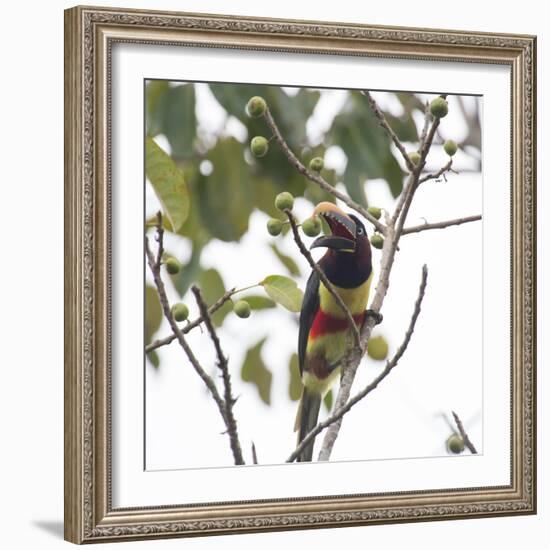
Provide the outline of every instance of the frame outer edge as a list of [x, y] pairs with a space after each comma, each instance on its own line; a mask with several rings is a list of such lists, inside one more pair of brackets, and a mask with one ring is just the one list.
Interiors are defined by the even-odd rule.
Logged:
[[64, 300], [64, 520], [64, 539], [70, 542], [79, 543], [83, 542], [83, 508], [82, 493], [83, 466], [82, 445], [83, 433], [81, 392], [83, 371], [81, 350], [82, 342], [82, 279], [80, 271], [82, 250], [81, 237], [81, 190], [84, 183], [80, 169], [82, 156], [82, 84], [80, 79], [81, 71], [81, 28], [78, 7], [64, 11], [64, 155]]
[[[65, 403], [65, 539], [75, 543], [237, 533], [418, 521], [536, 513], [536, 465], [534, 428], [536, 421], [535, 384], [536, 298], [536, 188], [535, 163], [536, 125], [536, 37], [452, 31], [455, 35], [442, 39], [440, 30], [376, 27], [238, 17], [79, 6], [65, 11]], [[509, 55], [501, 57], [516, 67], [515, 98], [521, 134], [516, 133], [514, 141], [521, 153], [514, 156], [514, 181], [522, 184], [518, 194], [520, 246], [518, 271], [523, 280], [516, 311], [522, 316], [519, 353], [521, 405], [514, 412], [519, 439], [532, 448], [516, 451], [520, 468], [516, 469], [515, 494], [498, 500], [425, 504], [421, 506], [401, 504], [385, 509], [325, 510], [300, 513], [295, 511], [241, 516], [232, 507], [227, 514], [203, 518], [181, 517], [178, 512], [152, 514], [150, 509], [143, 510], [144, 517], [119, 516], [111, 510], [104, 484], [108, 482], [104, 452], [105, 427], [99, 417], [105, 405], [101, 392], [104, 379], [97, 362], [104, 359], [100, 346], [103, 317], [101, 311], [104, 285], [97, 279], [103, 277], [101, 257], [105, 253], [102, 214], [95, 210], [103, 205], [101, 154], [97, 147], [103, 137], [96, 117], [103, 114], [97, 96], [98, 46], [95, 42], [95, 27], [103, 24], [115, 28], [191, 29], [210, 38], [221, 36], [212, 47], [232, 47], [234, 36], [246, 40], [248, 49], [280, 50], [267, 38], [294, 37], [292, 50], [300, 51], [310, 38], [324, 49], [322, 39], [344, 39], [351, 50], [362, 44], [381, 47], [373, 55], [395, 55], [385, 45], [405, 41], [420, 57], [429, 56], [433, 45], [446, 48], [443, 57], [449, 60], [451, 51], [460, 52], [458, 60], [468, 60], [468, 50], [475, 50], [489, 62], [498, 62], [500, 49]], [[271, 44], [266, 48], [261, 39]]]

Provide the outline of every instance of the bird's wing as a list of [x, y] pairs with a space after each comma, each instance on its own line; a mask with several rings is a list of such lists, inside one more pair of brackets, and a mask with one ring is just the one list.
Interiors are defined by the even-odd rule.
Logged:
[[309, 334], [313, 321], [318, 310], [320, 302], [319, 293], [319, 276], [317, 272], [313, 270], [307, 282], [300, 314], [299, 327], [298, 352], [300, 374], [302, 374], [304, 366], [307, 343]]

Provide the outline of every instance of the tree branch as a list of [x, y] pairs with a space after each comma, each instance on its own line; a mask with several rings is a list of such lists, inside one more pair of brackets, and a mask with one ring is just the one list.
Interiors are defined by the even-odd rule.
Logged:
[[236, 420], [233, 413], [233, 407], [236, 401], [233, 397], [231, 387], [231, 381], [227, 359], [222, 350], [220, 341], [215, 329], [209, 313], [207, 305], [198, 287], [194, 285], [191, 288], [205, 324], [213, 342], [216, 352], [218, 358], [217, 365], [221, 372], [224, 388], [224, 405], [227, 430], [236, 466], [245, 464], [243, 457], [238, 435]]
[[320, 175], [309, 170], [296, 156], [287, 144], [270, 112], [268, 107], [263, 116], [272, 133], [291, 165], [295, 167], [298, 172], [316, 184], [322, 189], [340, 200], [349, 207], [357, 212], [375, 226], [378, 232], [385, 234], [385, 226], [364, 208], [345, 194], [340, 192], [332, 186]]
[[[418, 186], [419, 175], [425, 164], [426, 157], [429, 151], [440, 120], [436, 117], [426, 132], [420, 148], [420, 160], [414, 171], [409, 176], [408, 181], [403, 191], [405, 197], [399, 201], [395, 211], [387, 223], [380, 267], [380, 273], [375, 293], [370, 309], [376, 313], [380, 313], [390, 282], [390, 275], [404, 224], [413, 198]], [[352, 349], [342, 364], [342, 375], [339, 390], [335, 402], [335, 410], [344, 407], [351, 394], [351, 390], [362, 356], [362, 351], [366, 346], [375, 323], [374, 317], [368, 317], [363, 325], [361, 332], [361, 348], [358, 352]], [[323, 444], [319, 456], [319, 460], [329, 460], [331, 452], [339, 433], [343, 418], [340, 418], [329, 427], [324, 437]], [[427, 121], [431, 118], [428, 107], [425, 116]]]
[[[161, 277], [160, 270], [161, 265], [155, 257], [150, 247], [148, 238], [146, 236], [145, 241], [145, 250], [149, 267], [151, 270], [163, 312], [175, 336], [188, 358], [191, 364], [210, 392], [217, 406], [225, 425], [228, 428], [225, 403], [220, 395], [216, 386], [213, 380], [203, 369], [186, 340], [183, 333], [179, 328], [171, 312], [164, 284]], [[162, 218], [159, 213], [159, 224], [157, 230], [157, 240], [162, 250], [163, 233], [162, 228]]]
[[411, 161], [405, 148], [387, 121], [385, 116], [373, 98], [368, 90], [363, 90], [361, 93], [366, 97], [372, 111], [378, 120], [380, 124], [385, 130], [401, 154], [408, 170], [412, 173], [415, 169], [415, 164]]
[[469, 450], [473, 454], [478, 454], [476, 449], [469, 437], [464, 428], [461, 420], [456, 412], [452, 411], [453, 416], [458, 430], [463, 440], [465, 445]]
[[[217, 311], [234, 295], [237, 289], [234, 288], [224, 293], [217, 301], [208, 308], [208, 314], [212, 315]], [[145, 352], [148, 353], [158, 348], [171, 343], [177, 338], [174, 333], [162, 338], [156, 340], [145, 347]], [[180, 328], [182, 333], [186, 334], [204, 322], [204, 317], [201, 315], [195, 320]]]
[[471, 216], [460, 218], [433, 223], [427, 223], [415, 226], [408, 227], [403, 229], [402, 235], [421, 232], [426, 230], [439, 229], [448, 228], [446, 227], [454, 226], [481, 220], [483, 215], [474, 215]]
[[339, 409], [324, 421], [320, 423], [308, 433], [288, 458], [286, 462], [293, 462], [302, 452], [307, 445], [322, 431], [340, 420], [354, 406], [376, 388], [380, 383], [396, 366], [406, 350], [413, 334], [420, 311], [426, 288], [428, 271], [425, 264], [422, 269], [422, 276], [418, 296], [416, 300], [410, 322], [403, 341], [390, 361], [388, 361], [383, 371], [368, 385], [363, 390], [347, 401], [345, 405]]
[[293, 233], [294, 239], [301, 253], [306, 259], [313, 270], [317, 272], [323, 284], [338, 304], [345, 316], [352, 330], [355, 346], [360, 347], [361, 345], [360, 334], [359, 329], [351, 313], [342, 299], [319, 265], [313, 258], [301, 239], [298, 230], [296, 221], [290, 210], [284, 210], [287, 216]]
[[440, 178], [443, 174], [450, 170], [451, 170], [452, 164], [452, 157], [441, 169], [434, 173], [430, 173], [420, 178], [418, 183], [421, 184], [427, 181], [432, 179], [436, 179]]

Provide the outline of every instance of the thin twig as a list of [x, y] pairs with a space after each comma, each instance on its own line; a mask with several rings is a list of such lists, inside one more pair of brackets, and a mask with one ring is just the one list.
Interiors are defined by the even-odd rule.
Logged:
[[463, 441], [465, 445], [469, 450], [473, 454], [478, 454], [476, 449], [469, 437], [464, 428], [461, 420], [456, 412], [452, 411], [453, 416], [458, 430]]
[[[403, 229], [404, 223], [408, 213], [414, 195], [419, 185], [419, 175], [425, 164], [426, 158], [430, 150], [435, 134], [440, 123], [441, 118], [435, 118], [432, 123], [423, 142], [421, 143], [420, 154], [420, 159], [415, 171], [412, 174], [413, 178], [411, 184], [407, 190], [407, 195], [403, 204], [402, 209], [397, 219], [395, 230], [395, 238], [392, 245], [396, 248]], [[446, 94], [439, 97], [445, 98]]]
[[[395, 368], [408, 346], [415, 328], [416, 323], [419, 315], [426, 288], [428, 271], [425, 264], [422, 269], [422, 276], [418, 296], [415, 303], [413, 313], [403, 341], [394, 355], [391, 360], [387, 362], [383, 371], [368, 385], [363, 390], [347, 401], [345, 405], [339, 409], [324, 421], [320, 423], [308, 433], [288, 458], [286, 462], [292, 462], [301, 454], [304, 449], [319, 433], [339, 420], [355, 405], [364, 398], [377, 387], [382, 380]], [[320, 456], [319, 460], [323, 460]]]
[[[398, 200], [391, 218], [394, 227], [402, 211], [405, 202], [409, 195], [409, 192], [415, 181], [419, 176], [419, 170], [417, 166], [415, 166], [404, 185], [401, 194], [399, 195]], [[429, 127], [433, 118], [430, 112], [429, 103], [426, 102], [424, 114], [424, 123], [419, 142], [421, 150], [426, 141]]]
[[256, 447], [253, 441], [251, 443], [251, 448], [253, 464], [257, 465], [258, 463], [258, 459], [257, 454]]
[[332, 295], [344, 314], [352, 330], [355, 346], [361, 348], [360, 331], [350, 311], [324, 272], [318, 264], [313, 258], [301, 239], [298, 230], [296, 221], [290, 210], [284, 210], [287, 216], [293, 233], [294, 239], [301, 253], [306, 259], [313, 270], [317, 272], [323, 284], [331, 295]]
[[452, 159], [450, 159], [441, 169], [434, 173], [429, 173], [424, 176], [420, 178], [418, 183], [421, 184], [427, 181], [432, 179], [436, 179], [440, 178], [443, 174], [450, 170], [451, 170], [452, 164]]
[[460, 218], [433, 223], [427, 223], [415, 226], [408, 227], [403, 229], [402, 235], [421, 232], [427, 230], [437, 229], [441, 229], [449, 227], [481, 220], [483, 215], [474, 215], [471, 216]]
[[231, 447], [236, 465], [244, 465], [244, 461], [239, 440], [236, 420], [233, 411], [233, 407], [236, 402], [232, 394], [231, 381], [227, 359], [223, 352], [219, 338], [213, 324], [212, 319], [209, 314], [207, 305], [198, 287], [194, 285], [191, 288], [207, 329], [214, 344], [218, 360], [217, 365], [221, 372], [224, 389], [224, 398], [226, 425]]
[[408, 170], [412, 173], [415, 169], [415, 166], [409, 157], [405, 148], [396, 134], [387, 121], [385, 116], [381, 109], [380, 109], [368, 90], [363, 90], [361, 93], [366, 97], [372, 111], [378, 120], [380, 124], [385, 130], [401, 154]]
[[[230, 299], [237, 290], [233, 288], [226, 292], [213, 304], [208, 309], [209, 315], [212, 315], [217, 311]], [[158, 348], [171, 343], [178, 337], [173, 333], [165, 337], [156, 340], [145, 347], [145, 352], [148, 353]], [[202, 315], [183, 327], [179, 328], [183, 334], [186, 334], [205, 321]]]
[[426, 138], [429, 125], [433, 117], [432, 116], [430, 112], [429, 106], [429, 102], [427, 101], [426, 101], [424, 109], [424, 122], [422, 130], [420, 137], [420, 143], [424, 143], [424, 142]]
[[163, 239], [164, 231], [162, 216], [161, 211], [157, 211], [157, 232], [155, 238], [158, 244], [157, 256], [156, 261], [156, 269], [160, 270], [164, 253]]
[[378, 232], [385, 235], [385, 226], [373, 216], [363, 207], [345, 194], [339, 191], [332, 186], [320, 175], [309, 170], [296, 156], [287, 144], [269, 110], [270, 109], [266, 109], [264, 116], [266, 122], [280, 146], [283, 153], [287, 158], [291, 165], [295, 167], [298, 172], [319, 186], [319, 187], [338, 199], [357, 212], [375, 226]]

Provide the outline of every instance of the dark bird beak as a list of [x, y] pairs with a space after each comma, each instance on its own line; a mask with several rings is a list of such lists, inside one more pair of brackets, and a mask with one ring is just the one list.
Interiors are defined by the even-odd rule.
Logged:
[[355, 222], [334, 204], [327, 202], [323, 202], [318, 204], [313, 214], [322, 217], [330, 228], [331, 234], [318, 237], [311, 245], [309, 249], [324, 247], [339, 251], [354, 252], [356, 245], [356, 227]]

